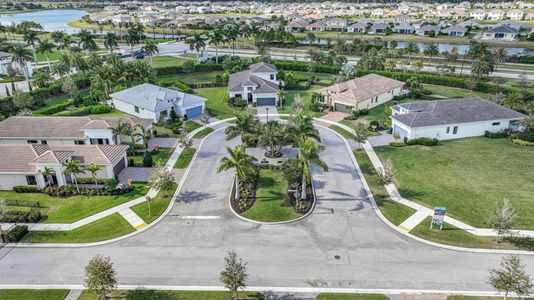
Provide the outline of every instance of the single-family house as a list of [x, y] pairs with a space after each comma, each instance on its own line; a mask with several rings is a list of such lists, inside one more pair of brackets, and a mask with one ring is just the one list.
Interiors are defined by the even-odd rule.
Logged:
[[112, 106], [116, 109], [137, 117], [142, 118], [150, 119], [156, 122], [162, 118], [167, 119], [173, 110], [178, 115], [183, 116], [188, 119], [198, 117], [204, 112], [206, 99], [201, 97], [147, 83], [145, 83], [111, 94], [110, 96], [112, 100]]
[[286, 32], [299, 32], [304, 30], [308, 24], [308, 23], [301, 21], [293, 21], [288, 23], [286, 23], [288, 24], [284, 27]]
[[530, 21], [534, 20], [534, 12], [530, 12], [526, 14], [525, 19], [525, 20], [529, 20]]
[[326, 27], [327, 27], [325, 23], [324, 22], [320, 20], [307, 25], [306, 26], [306, 30], [310, 31], [311, 32], [316, 32], [325, 31]]
[[504, 17], [504, 11], [500, 10], [493, 10], [489, 12], [488, 11], [487, 18], [489, 20], [502, 20]]
[[519, 31], [523, 29], [527, 29], [529, 27], [521, 23], [510, 20], [506, 20], [501, 22], [496, 26], [500, 26], [504, 25], [518, 30]]
[[462, 37], [466, 35], [468, 31], [469, 30], [465, 27], [461, 25], [455, 25], [442, 30], [442, 32], [450, 36], [455, 36]]
[[484, 10], [480, 9], [476, 9], [476, 10], [470, 12], [469, 15], [473, 20], [484, 20], [486, 17], [486, 12]]
[[376, 8], [371, 11], [371, 17], [374, 18], [382, 18], [384, 15], [384, 10], [380, 8]]
[[130, 15], [124, 14], [117, 14], [119, 15], [114, 15], [111, 19], [111, 21], [115, 24], [131, 24], [133, 23], [133, 19]]
[[522, 10], [517, 9], [513, 9], [506, 12], [506, 17], [510, 19], [510, 20], [514, 20], [519, 21], [517, 20], [522, 20], [525, 14]]
[[118, 136], [114, 135], [113, 128], [120, 122], [127, 124], [137, 131], [136, 127], [141, 126], [147, 131], [151, 130], [153, 121], [150, 119], [143, 119], [131, 116], [127, 116], [118, 118], [98, 118], [83, 116], [61, 117], [53, 116], [47, 117], [25, 116], [14, 116], [0, 122], [0, 144], [39, 144], [92, 145], [98, 144], [102, 145], [113, 144], [129, 141], [129, 137], [122, 135]]
[[327, 29], [327, 30], [332, 31], [339, 31], [341, 32], [346, 31], [347, 27], [348, 27], [349, 23], [347, 19], [339, 18], [335, 18], [326, 21]]
[[[35, 186], [42, 189], [46, 187], [49, 183], [55, 185], [62, 186], [72, 182], [72, 177], [68, 174], [64, 173], [65, 168], [62, 164], [72, 160], [78, 161], [82, 167], [93, 163], [103, 168], [95, 174], [98, 179], [112, 179], [122, 171], [127, 165], [127, 153], [128, 145], [67, 145], [19, 144], [0, 144], [0, 186], [0, 190], [11, 190], [15, 186]], [[51, 168], [55, 173], [48, 178], [41, 173], [45, 167]], [[77, 174], [77, 178], [90, 178], [93, 176], [88, 172]]]
[[367, 24], [359, 22], [356, 23], [352, 24], [347, 28], [348, 33], [349, 32], [356, 33], [364, 33], [366, 32]]
[[441, 30], [441, 29], [439, 26], [435, 25], [424, 25], [420, 27], [414, 32], [418, 35], [423, 36], [435, 36], [439, 34]]
[[396, 33], [403, 34], [411, 34], [415, 32], [415, 27], [409, 23], [400, 23], [400, 24], [392, 28], [392, 31]]
[[349, 113], [363, 109], [369, 109], [384, 103], [390, 100], [395, 96], [400, 96], [403, 92], [404, 83], [390, 78], [375, 74], [368, 74], [354, 79], [329, 86], [316, 91], [323, 96], [321, 102], [324, 106], [332, 107], [335, 111], [339, 111]]
[[31, 64], [32, 63], [28, 62], [21, 64], [14, 62], [13, 61], [13, 55], [10, 53], [0, 51], [0, 75], [7, 76], [8, 74], [8, 69], [11, 67], [17, 71], [18, 73], [22, 74], [27, 77], [31, 77], [33, 73], [33, 69]]
[[483, 35], [482, 39], [489, 40], [497, 40], [512, 41], [516, 39], [519, 31], [517, 29], [510, 27], [506, 25], [502, 25], [500, 26], [492, 27], [484, 32]]
[[394, 18], [394, 22], [397, 23], [410, 23], [411, 21], [411, 17], [407, 15], [399, 15], [395, 17]]
[[478, 136], [482, 136], [487, 131], [494, 132], [498, 132], [510, 129], [516, 130], [519, 129], [519, 120], [525, 118], [525, 115], [510, 109], [488, 101], [478, 98], [463, 98], [459, 99], [451, 99], [421, 102], [407, 103], [399, 104], [391, 107], [392, 113], [392, 123], [393, 133], [400, 135], [401, 138], [413, 139], [423, 137], [444, 140]]
[[279, 105], [279, 83], [276, 78], [277, 74], [276, 66], [268, 63], [260, 62], [249, 66], [249, 70], [247, 70], [236, 73], [230, 75], [228, 86], [228, 91], [229, 97], [232, 97], [246, 99], [249, 104], [260, 106], [269, 105], [274, 106]]
[[375, 22], [370, 28], [368, 32], [368, 34], [377, 35], [385, 35], [389, 26], [386, 22]]
[[159, 19], [155, 16], [150, 14], [147, 14], [139, 17], [139, 22], [144, 25], [147, 26], [153, 25], [157, 23]]

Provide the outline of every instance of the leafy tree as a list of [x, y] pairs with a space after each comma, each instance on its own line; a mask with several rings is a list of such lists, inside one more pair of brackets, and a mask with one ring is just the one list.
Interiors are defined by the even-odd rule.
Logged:
[[186, 60], [182, 65], [182, 66], [183, 71], [187, 74], [188, 78], [192, 79], [191, 78], [193, 73], [195, 72], [196, 68], [196, 64], [194, 61], [190, 60]]
[[364, 143], [365, 143], [368, 138], [370, 134], [368, 127], [365, 124], [361, 123], [357, 123], [353, 129], [354, 129], [354, 138], [360, 145], [360, 146]]
[[379, 169], [378, 175], [380, 184], [385, 185], [387, 185], [393, 182], [394, 178], [394, 171], [392, 161], [388, 159], [384, 161], [383, 166], [383, 167]]
[[308, 32], [307, 34], [307, 38], [309, 42], [309, 45], [312, 45], [316, 39], [316, 37], [314, 33], [312, 32]]
[[63, 173], [66, 174], [70, 175], [72, 178], [72, 180], [75, 184], [78, 193], [80, 192], [77, 180], [77, 174], [84, 173], [83, 169], [80, 164], [80, 160], [71, 160], [64, 163], [62, 163], [63, 169], [64, 167]]
[[29, 93], [25, 92], [17, 91], [12, 95], [13, 99], [12, 100], [15, 106], [20, 109], [27, 109], [32, 108], [35, 102], [33, 98]]
[[500, 242], [500, 238], [502, 235], [509, 234], [511, 229], [515, 227], [517, 223], [517, 215], [514, 209], [512, 208], [508, 199], [504, 199], [502, 206], [496, 203], [495, 207], [491, 210], [488, 223], [490, 227], [494, 229], [497, 233], [497, 242]]
[[254, 173], [252, 162], [253, 162], [253, 157], [245, 153], [245, 145], [244, 144], [234, 147], [233, 149], [227, 146], [226, 147], [228, 156], [222, 158], [219, 166], [217, 172], [227, 171], [232, 168], [235, 168], [235, 173], [236, 177], [235, 184], [235, 199], [240, 199], [241, 194], [240, 191], [240, 181], [246, 181], [249, 179], [250, 175]]
[[201, 115], [200, 118], [201, 123], [205, 126], [203, 127], [206, 128], [209, 123], [211, 117], [210, 116], [205, 110]]
[[423, 66], [423, 61], [421, 60], [414, 60], [411, 64], [411, 66], [412, 70], [416, 72], [420, 71], [423, 68], [424, 64]]
[[302, 137], [298, 140], [299, 148], [299, 154], [298, 158], [302, 166], [304, 176], [302, 182], [302, 192], [301, 199], [306, 199], [306, 190], [307, 182], [312, 180], [311, 165], [315, 165], [321, 168], [326, 171], [329, 169], [325, 162], [320, 159], [319, 154], [325, 147], [321, 145], [316, 144], [312, 138], [306, 138]]
[[172, 172], [169, 171], [162, 165], [154, 167], [149, 177], [149, 185], [153, 188], [160, 191], [163, 197], [167, 197], [166, 189], [174, 182], [174, 176]]
[[503, 104], [507, 106], [512, 109], [516, 108], [522, 104], [523, 102], [523, 97], [521, 94], [514, 92], [510, 93], [509, 93], [503, 101]]
[[33, 82], [36, 86], [41, 88], [43, 87], [47, 87], [50, 83], [52, 81], [52, 77], [49, 71], [43, 68], [36, 70], [33, 75]]
[[507, 299], [509, 293], [513, 292], [520, 296], [529, 296], [533, 291], [534, 286], [529, 275], [526, 273], [525, 268], [521, 263], [519, 256], [511, 255], [512, 256], [503, 257], [500, 269], [489, 269], [490, 275], [489, 282], [494, 288], [500, 292], [504, 292], [504, 299]]
[[[296, 188], [296, 187], [300, 186], [303, 174], [302, 173], [302, 169], [300, 166], [300, 161], [296, 158], [292, 157], [284, 160], [281, 166], [281, 169], [283, 173], [284, 178], [288, 182], [294, 187]], [[298, 196], [300, 199], [300, 194]]]
[[220, 280], [224, 285], [232, 293], [233, 297], [232, 299], [237, 299], [239, 289], [246, 289], [246, 281], [248, 278], [247, 263], [242, 261], [242, 259], [238, 257], [236, 251], [230, 251], [225, 258], [225, 265], [224, 269], [220, 274]]
[[185, 149], [192, 147], [193, 143], [192, 139], [190, 138], [189, 138], [188, 134], [184, 129], [178, 136], [178, 142], [181, 147]]
[[113, 264], [109, 257], [104, 257], [98, 253], [90, 260], [88, 264], [85, 268], [85, 275], [84, 286], [93, 291], [99, 294], [99, 299], [105, 299], [107, 298], [106, 294], [117, 287], [117, 282], [116, 273], [114, 269]]
[[62, 85], [62, 91], [69, 94], [71, 102], [74, 98], [76, 94], [77, 96], [78, 89], [74, 81], [69, 77], [65, 78]]

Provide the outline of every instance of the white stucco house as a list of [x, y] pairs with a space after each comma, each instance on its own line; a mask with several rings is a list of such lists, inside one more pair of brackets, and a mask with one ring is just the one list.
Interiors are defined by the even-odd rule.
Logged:
[[268, 105], [275, 106], [279, 105], [279, 83], [277, 80], [277, 70], [275, 65], [267, 63], [261, 62], [249, 66], [249, 70], [236, 73], [230, 75], [228, 86], [228, 91], [229, 97], [233, 97], [246, 99], [250, 104], [261, 106]]
[[394, 96], [398, 96], [404, 93], [403, 88], [405, 84], [403, 82], [379, 75], [375, 74], [370, 74], [347, 81], [335, 84], [331, 86], [317, 90], [316, 92], [322, 95], [321, 104], [333, 108], [333, 110], [348, 113], [363, 109], [369, 109], [391, 100]]
[[[81, 166], [85, 166], [91, 163], [95, 163], [103, 168], [96, 173], [97, 178], [106, 179], [112, 179], [122, 170], [127, 166], [127, 145], [82, 145], [66, 144], [62, 145], [58, 144], [54, 145], [32, 144], [0, 144], [0, 186], [0, 190], [11, 190], [15, 186], [35, 186], [43, 189], [48, 184], [48, 180], [51, 180], [51, 184], [62, 186], [72, 182], [72, 178], [67, 174], [63, 174], [64, 168], [62, 164], [71, 160], [75, 160], [79, 161]], [[46, 167], [52, 168], [55, 174], [50, 178], [43, 177], [42, 170]], [[82, 174], [78, 174], [76, 178], [91, 178], [91, 174], [87, 172]]]
[[506, 16], [511, 20], [517, 20], [515, 21], [522, 20], [525, 14], [522, 10], [517, 9], [513, 9], [506, 12]]
[[491, 102], [478, 98], [462, 98], [460, 99], [451, 99], [421, 102], [405, 103], [393, 106], [391, 118], [392, 122], [393, 134], [397, 134], [402, 138], [412, 139], [423, 137], [444, 140], [478, 136], [482, 136], [487, 131], [494, 132], [498, 132], [510, 129], [516, 130], [520, 129], [519, 121], [527, 116], [518, 112]]
[[115, 24], [129, 24], [133, 23], [133, 19], [130, 15], [124, 14], [119, 14], [112, 17], [111, 16], [111, 21]]
[[511, 41], [515, 40], [518, 36], [519, 32], [519, 30], [511, 27], [507, 25], [502, 25], [494, 27], [493, 27], [487, 30], [483, 33], [482, 39], [487, 40], [498, 40]]
[[113, 107], [116, 109], [140, 118], [150, 119], [156, 123], [161, 117], [165, 119], [170, 116], [172, 109], [178, 115], [186, 117], [188, 119], [199, 117], [204, 112], [206, 99], [198, 96], [185, 93], [175, 90], [154, 85], [149, 83], [145, 83], [140, 85], [117, 92], [110, 95]]
[[486, 16], [486, 12], [484, 10], [480, 9], [476, 9], [476, 10], [470, 12], [469, 15], [473, 20], [484, 20]]
[[12, 54], [5, 52], [0, 51], [0, 75], [5, 76], [9, 75], [8, 74], [8, 70], [9, 66], [10, 66], [23, 76], [28, 77], [28, 78], [32, 76], [33, 72], [32, 68], [31, 63], [26, 63], [22, 65], [17, 64], [19, 63], [14, 63], [12, 60]]
[[500, 10], [493, 10], [489, 12], [488, 11], [487, 18], [489, 20], [501, 20], [503, 19], [505, 14], [504, 11]]
[[33, 144], [56, 145], [102, 145], [115, 144], [117, 139], [119, 143], [128, 141], [129, 137], [120, 135], [116, 140], [114, 137], [112, 128], [119, 122], [127, 123], [135, 129], [137, 125], [142, 126], [149, 131], [152, 127], [152, 120], [133, 117], [111, 118], [93, 118], [84, 116], [78, 117], [52, 117], [14, 116], [0, 122], [0, 144]]

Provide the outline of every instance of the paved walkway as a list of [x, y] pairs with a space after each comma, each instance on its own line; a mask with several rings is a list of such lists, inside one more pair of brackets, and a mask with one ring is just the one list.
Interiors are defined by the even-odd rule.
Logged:
[[278, 120], [280, 119], [278, 115], [277, 107], [275, 106], [258, 106], [256, 107], [257, 113], [257, 115], [260, 115], [259, 119], [264, 122], [267, 121], [267, 110], [268, 112], [268, 119], [271, 120]]
[[168, 148], [174, 148], [178, 146], [178, 140], [179, 139], [175, 138], [154, 137], [149, 140], [148, 144], [148, 148], [151, 149], [155, 146], [163, 147]]
[[118, 177], [120, 182], [126, 183], [130, 178], [134, 181], [138, 181], [147, 182], [153, 168], [149, 167], [126, 167], [119, 173]]
[[125, 208], [125, 209], [119, 211], [119, 213], [131, 226], [137, 230], [147, 225], [136, 213], [129, 208]]

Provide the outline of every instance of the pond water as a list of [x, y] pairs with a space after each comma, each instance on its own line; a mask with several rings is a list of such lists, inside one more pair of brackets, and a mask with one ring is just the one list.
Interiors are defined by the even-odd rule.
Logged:
[[47, 10], [24, 13], [5, 15], [0, 15], [0, 24], [7, 25], [13, 23], [17, 24], [23, 21], [33, 21], [42, 24], [45, 31], [55, 31], [57, 30], [70, 33], [77, 33], [81, 29], [74, 28], [67, 25], [67, 23], [81, 18], [88, 13], [82, 10], [75, 10], [71, 9], [63, 10], [57, 9], [59, 10]]

